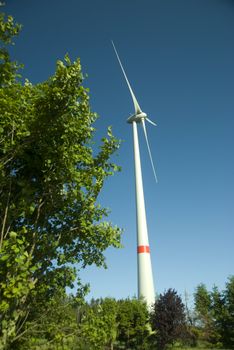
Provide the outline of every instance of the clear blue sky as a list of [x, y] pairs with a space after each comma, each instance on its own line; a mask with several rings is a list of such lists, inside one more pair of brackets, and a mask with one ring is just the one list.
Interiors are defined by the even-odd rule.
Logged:
[[111, 296], [119, 298], [137, 294], [136, 267], [136, 237], [133, 158], [131, 126], [126, 123], [126, 119], [133, 111], [132, 102], [110, 42], [114, 40], [130, 81], [143, 110], [158, 124], [157, 128], [149, 126], [148, 131], [159, 180], [156, 186], [152, 173], [142, 132], [140, 136], [149, 235], [156, 290], [159, 294], [169, 287], [175, 288], [181, 295], [186, 290], [191, 295], [198, 284], [203, 281], [210, 289], [214, 283], [222, 289], [229, 275], [234, 274], [234, 184], [233, 134], [234, 126], [234, 0], [108, 0], [88, 1], [72, 0], [6, 0], [4, 11], [14, 16], [24, 27], [12, 51], [12, 56], [25, 64], [24, 76], [34, 83], [44, 80], [54, 72], [56, 59], [62, 59], [68, 51], [72, 59], [80, 56], [84, 73], [88, 74], [85, 84], [90, 90], [92, 109], [101, 116], [96, 124], [97, 137], [101, 138], [109, 125], [113, 126], [114, 135], [124, 140], [116, 160], [122, 167], [122, 172], [108, 180], [99, 201], [111, 209], [110, 220], [124, 229], [123, 242], [124, 248], [120, 250], [109, 249], [106, 254], [108, 269], [89, 268], [81, 273], [83, 281], [92, 283], [90, 297]]

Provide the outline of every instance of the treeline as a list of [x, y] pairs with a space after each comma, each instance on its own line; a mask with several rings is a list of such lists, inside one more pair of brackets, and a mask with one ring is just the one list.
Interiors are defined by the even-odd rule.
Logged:
[[48, 350], [117, 350], [125, 349], [144, 350], [156, 349], [161, 350], [171, 348], [175, 349], [188, 348], [234, 349], [234, 276], [228, 280], [224, 291], [220, 291], [215, 286], [212, 291], [208, 291], [204, 284], [198, 286], [194, 294], [194, 308], [190, 309], [182, 300], [175, 290], [171, 289], [159, 295], [150, 311], [142, 300], [132, 299], [117, 300], [110, 298], [92, 300], [88, 303], [73, 297], [58, 298], [36, 305], [34, 310], [30, 315], [19, 338], [14, 340], [9, 348], [17, 350], [39, 349]]

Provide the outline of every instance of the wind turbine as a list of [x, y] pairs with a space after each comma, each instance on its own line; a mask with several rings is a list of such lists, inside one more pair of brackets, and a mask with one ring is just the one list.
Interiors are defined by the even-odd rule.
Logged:
[[127, 119], [128, 123], [132, 124], [133, 130], [134, 155], [135, 171], [135, 181], [136, 203], [137, 229], [137, 250], [138, 272], [138, 298], [143, 298], [146, 302], [149, 308], [150, 308], [155, 301], [155, 296], [154, 285], [151, 261], [146, 216], [144, 196], [142, 176], [139, 146], [137, 124], [141, 124], [143, 128], [153, 173], [157, 183], [157, 178], [155, 169], [149, 144], [145, 123], [147, 121], [156, 127], [156, 124], [149, 119], [148, 120], [147, 114], [142, 111], [132, 89], [113, 41], [112, 44], [119, 63], [124, 76], [132, 98], [135, 110], [135, 113]]

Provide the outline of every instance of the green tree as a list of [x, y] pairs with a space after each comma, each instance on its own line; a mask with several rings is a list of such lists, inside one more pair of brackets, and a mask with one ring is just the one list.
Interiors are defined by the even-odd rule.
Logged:
[[211, 308], [211, 298], [210, 294], [207, 289], [204, 283], [197, 286], [194, 296], [196, 310], [200, 317], [200, 320], [205, 323], [207, 319], [209, 319], [210, 316], [209, 315]]
[[155, 332], [156, 345], [158, 349], [162, 350], [166, 348], [177, 340], [184, 338], [184, 334], [186, 327], [186, 322], [185, 309], [182, 301], [179, 295], [178, 296], [176, 291], [172, 289], [168, 289], [164, 294], [160, 294], [159, 298], [156, 300], [151, 316], [151, 322], [152, 328]]
[[226, 313], [225, 299], [223, 293], [218, 290], [217, 286], [214, 286], [211, 292], [210, 291], [211, 301], [211, 312], [210, 312], [212, 319], [214, 331], [213, 329], [213, 339], [211, 339], [215, 345], [217, 347], [221, 347], [223, 344], [224, 337], [225, 331], [224, 332], [225, 327], [227, 312]]
[[232, 275], [226, 284], [225, 290], [221, 291], [215, 286], [209, 292], [204, 284], [198, 286], [195, 293], [195, 309], [198, 319], [197, 324], [200, 331], [200, 339], [203, 341], [204, 345], [215, 347], [234, 348], [234, 331], [233, 333], [234, 325], [234, 278]]
[[79, 320], [78, 334], [79, 344], [76, 348], [83, 350], [99, 350], [106, 349], [110, 350], [114, 349], [114, 346], [117, 334], [117, 303], [115, 299], [109, 298], [102, 299], [92, 300], [90, 304], [86, 304], [85, 306], [81, 307], [79, 311], [80, 315]]
[[143, 350], [149, 349], [149, 336], [150, 332], [149, 321], [149, 317], [146, 305], [143, 302], [136, 299], [125, 299], [117, 301], [110, 298], [104, 298], [106, 299], [91, 300], [90, 304], [85, 305], [80, 307], [78, 311], [78, 334], [79, 344], [77, 345], [77, 349], [86, 350], [94, 350], [99, 349], [114, 350], [126, 349]]
[[216, 315], [220, 312], [221, 304], [222, 302], [219, 294], [216, 288], [213, 289], [213, 294], [209, 292], [204, 284], [200, 284], [196, 289], [194, 296], [195, 304], [195, 311], [197, 315], [197, 322], [198, 326], [201, 331], [200, 337], [202, 341], [205, 345], [210, 345], [212, 344], [217, 346], [221, 345], [220, 342], [220, 335], [217, 329], [217, 324], [215, 320]]
[[203, 337], [202, 335], [203, 340], [207, 341], [208, 342], [212, 339], [213, 335], [213, 325], [210, 312], [211, 312], [211, 303], [212, 305], [210, 293], [208, 291], [204, 283], [197, 286], [197, 287], [194, 294], [195, 308], [195, 312], [196, 310], [198, 320], [198, 324], [203, 331]]
[[149, 319], [149, 315], [146, 304], [143, 301], [135, 299], [124, 299], [118, 301], [118, 309], [117, 320], [118, 326], [116, 343], [115, 348], [119, 350], [122, 349], [128, 349], [141, 350], [148, 349], [149, 343], [150, 330]]
[[4, 13], [0, 13], [0, 70], [0, 86], [3, 87], [11, 85], [11, 83], [15, 83], [15, 79], [19, 66], [16, 62], [12, 62], [8, 53], [7, 46], [14, 44], [13, 40], [14, 36], [18, 35], [21, 27], [19, 24], [15, 24], [12, 16], [5, 17]]
[[226, 284], [226, 288], [224, 292], [223, 292], [225, 304], [225, 308], [223, 312], [222, 313], [223, 317], [222, 318], [222, 332], [221, 330], [222, 337], [222, 341], [225, 347], [229, 348], [234, 349], [234, 276], [230, 276], [227, 283]]
[[64, 61], [58, 61], [55, 74], [45, 82], [35, 85], [27, 81], [22, 82], [17, 74], [17, 64], [10, 61], [6, 46], [18, 32], [20, 27], [14, 23], [13, 18], [0, 15], [0, 37], [2, 44], [0, 51], [0, 110], [0, 218], [0, 314], [1, 324], [0, 329], [1, 347], [5, 348], [24, 332], [27, 322], [31, 322], [35, 308], [56, 296], [65, 296], [65, 286], [73, 287], [77, 274], [73, 264], [79, 264], [80, 268], [93, 264], [105, 266], [104, 250], [109, 246], [120, 247], [121, 230], [104, 220], [109, 211], [98, 204], [98, 196], [104, 184], [105, 179], [119, 169], [109, 158], [119, 148], [119, 141], [114, 138], [110, 127], [98, 149], [93, 143], [94, 129], [93, 124], [98, 116], [90, 110], [88, 89], [84, 88], [80, 61], [71, 62], [67, 55]]

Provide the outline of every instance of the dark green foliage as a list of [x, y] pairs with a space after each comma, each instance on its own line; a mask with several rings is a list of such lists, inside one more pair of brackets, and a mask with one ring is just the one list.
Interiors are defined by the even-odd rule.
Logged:
[[118, 326], [117, 335], [117, 341], [115, 349], [143, 349], [148, 349], [148, 343], [150, 332], [149, 320], [149, 316], [146, 304], [142, 301], [135, 299], [127, 299], [118, 301], [118, 307], [117, 322]]
[[223, 347], [229, 349], [234, 349], [234, 278], [232, 275], [229, 279], [226, 285], [226, 290], [220, 292], [216, 286], [209, 292], [203, 284], [198, 286], [195, 293], [195, 308], [197, 315], [197, 321], [198, 329], [200, 329], [200, 338], [206, 346]]
[[234, 349], [234, 276], [231, 276], [228, 281], [226, 285], [226, 288], [224, 292], [224, 299], [225, 303], [224, 308], [224, 318], [223, 316], [224, 321], [222, 325], [222, 340], [225, 347], [229, 348]]
[[212, 297], [211, 293], [209, 293], [205, 285], [204, 284], [200, 284], [196, 289], [194, 296], [195, 302], [195, 307], [197, 314], [198, 318], [197, 323], [199, 327], [203, 329], [202, 340], [208, 343], [217, 344], [219, 340], [219, 333], [216, 332], [212, 313]]
[[182, 301], [175, 290], [170, 289], [159, 296], [154, 305], [154, 308], [151, 315], [151, 323], [153, 331], [155, 331], [155, 336], [157, 349], [163, 350], [169, 345], [174, 343], [175, 341], [184, 337], [186, 326], [186, 322], [184, 306]]

